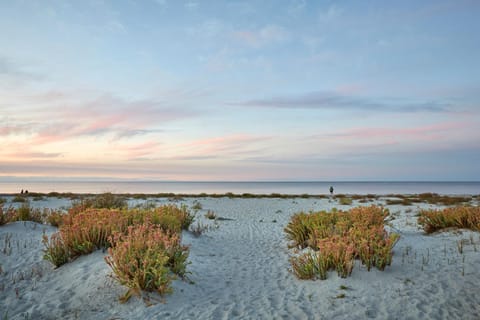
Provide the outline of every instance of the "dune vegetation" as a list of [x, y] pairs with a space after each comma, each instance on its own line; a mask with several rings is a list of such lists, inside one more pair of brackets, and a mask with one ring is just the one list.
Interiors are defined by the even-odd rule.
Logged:
[[392, 249], [399, 237], [398, 234], [387, 232], [384, 227], [384, 220], [389, 214], [388, 210], [377, 206], [355, 207], [347, 211], [339, 211], [335, 210], [306, 213], [301, 212], [293, 215], [285, 230], [287, 237], [291, 242], [291, 247], [301, 250], [299, 254], [292, 256], [290, 260], [293, 272], [299, 279], [326, 279], [328, 270], [336, 270], [339, 276], [345, 278], [352, 273], [355, 259], [359, 259], [369, 270], [373, 267], [383, 270], [392, 262]]

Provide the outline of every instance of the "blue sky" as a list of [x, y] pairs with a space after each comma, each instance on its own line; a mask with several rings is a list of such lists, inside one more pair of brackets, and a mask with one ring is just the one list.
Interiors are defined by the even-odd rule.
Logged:
[[198, 1], [147, 0], [143, 1], [0, 1], [0, 177], [122, 178], [126, 179], [182, 180], [480, 180], [480, 63], [478, 59], [480, 51], [480, 1]]

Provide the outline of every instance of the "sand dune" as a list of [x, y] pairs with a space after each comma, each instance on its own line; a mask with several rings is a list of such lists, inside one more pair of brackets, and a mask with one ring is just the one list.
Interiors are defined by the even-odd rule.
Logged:
[[[388, 207], [395, 217], [391, 222], [391, 228], [400, 233], [401, 237], [395, 248], [392, 266], [383, 271], [373, 270], [369, 272], [357, 262], [351, 277], [342, 280], [332, 271], [326, 281], [301, 281], [289, 272], [289, 252], [283, 229], [294, 212], [301, 211], [348, 207], [326, 199], [255, 199], [201, 198], [203, 209], [197, 213], [197, 220], [213, 226], [215, 222], [202, 217], [207, 209], [213, 210], [219, 216], [231, 219], [217, 222], [218, 226], [197, 238], [188, 232], [184, 232], [183, 243], [190, 245], [190, 278], [193, 283], [177, 280], [173, 282], [174, 293], [163, 297], [151, 294], [151, 306], [135, 296], [123, 305], [118, 302], [118, 297], [127, 290], [116, 282], [103, 258], [105, 254], [101, 250], [82, 257], [55, 270], [43, 257], [41, 239], [44, 232], [50, 235], [56, 228], [28, 222], [17, 222], [0, 227], [0, 316], [12, 319], [298, 319], [477, 319], [480, 312], [480, 297], [477, 293], [480, 280], [480, 234], [465, 230], [444, 232], [426, 236], [416, 223], [417, 207], [393, 206]], [[456, 242], [464, 239], [464, 253], [459, 253]]]

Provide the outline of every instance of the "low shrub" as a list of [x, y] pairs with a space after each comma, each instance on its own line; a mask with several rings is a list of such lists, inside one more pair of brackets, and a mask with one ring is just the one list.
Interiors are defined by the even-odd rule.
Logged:
[[368, 271], [374, 266], [380, 270], [391, 264], [393, 254], [392, 249], [399, 237], [399, 234], [388, 234], [384, 228], [384, 220], [389, 214], [388, 210], [375, 206], [368, 207], [355, 207], [346, 212], [334, 210], [330, 212], [324, 211], [306, 214], [301, 212], [294, 215], [285, 229], [288, 239], [292, 241], [291, 247], [308, 248], [306, 252], [291, 258], [292, 269], [294, 274], [301, 279], [326, 279], [328, 270], [336, 270], [340, 277], [346, 277], [350, 275], [353, 269], [355, 259], [359, 259], [366, 266]]
[[443, 229], [452, 227], [470, 229], [476, 231], [480, 231], [480, 207], [460, 206], [457, 207], [447, 208], [440, 210], [435, 209], [423, 210], [419, 212], [418, 222], [423, 228], [426, 233], [431, 233]]
[[30, 207], [29, 203], [27, 202], [21, 205], [17, 210], [17, 220], [20, 221], [33, 221], [39, 223], [43, 223], [43, 219], [44, 215], [43, 215], [41, 210], [37, 208]]
[[55, 233], [49, 239], [47, 235], [43, 234], [42, 241], [45, 247], [44, 252], [44, 259], [50, 262], [57, 268], [64, 264], [68, 262], [70, 258], [70, 253], [69, 249], [65, 244], [60, 233]]
[[186, 260], [188, 256], [188, 248], [180, 245], [180, 237], [176, 234], [170, 234], [166, 232], [158, 226], [147, 222], [141, 225], [129, 226], [126, 233], [117, 232], [112, 235], [109, 240], [113, 246], [108, 250], [109, 255], [105, 257], [106, 262], [112, 269], [120, 283], [130, 288], [120, 300], [123, 302], [127, 301], [133, 294], [140, 295], [141, 290], [151, 291], [155, 291], [162, 295], [171, 292], [170, 283], [172, 279], [171, 271], [184, 277], [186, 270]]
[[213, 211], [210, 210], [209, 209], [205, 215], [205, 219], [206, 218], [210, 220], [214, 220], [218, 217], [217, 216]]
[[203, 208], [201, 203], [197, 201], [194, 201], [192, 208], [193, 210], [197, 210], [197, 211], [202, 209]]
[[79, 211], [80, 206], [76, 206], [63, 216], [49, 215], [53, 219], [60, 219], [59, 231], [50, 237], [44, 235], [43, 239], [44, 249], [44, 258], [58, 267], [80, 255], [87, 254], [97, 249], [104, 248], [109, 248], [109, 255], [106, 260], [122, 284], [127, 285], [130, 289], [121, 300], [126, 301], [133, 293], [137, 294], [141, 290], [156, 291], [162, 295], [170, 291], [170, 282], [173, 277], [171, 273], [185, 278], [187, 273], [188, 248], [180, 244], [182, 228], [187, 230], [194, 218], [185, 206], [179, 207], [172, 205], [166, 205], [157, 208], [148, 210], [132, 209], [102, 209], [90, 208]]
[[12, 200], [12, 202], [21, 203], [27, 202], [28, 200], [28, 198], [22, 195], [16, 195]]
[[353, 200], [351, 199], [353, 198], [345, 197], [341, 197], [339, 200], [339, 204], [342, 205], [352, 205]]
[[14, 221], [16, 214], [16, 210], [15, 208], [11, 206], [7, 208], [0, 206], [0, 226], [8, 223]]

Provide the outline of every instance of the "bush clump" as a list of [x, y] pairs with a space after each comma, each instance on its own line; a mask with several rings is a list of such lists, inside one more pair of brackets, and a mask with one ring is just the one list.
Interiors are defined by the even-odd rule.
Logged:
[[194, 217], [185, 206], [179, 207], [172, 205], [166, 205], [157, 208], [145, 210], [137, 209], [105, 209], [89, 208], [79, 211], [81, 206], [75, 206], [66, 214], [62, 217], [59, 231], [50, 237], [44, 235], [43, 242], [45, 246], [44, 253], [44, 258], [58, 267], [81, 255], [90, 253], [97, 249], [109, 248], [109, 256], [105, 259], [121, 283], [127, 285], [131, 289], [120, 299], [125, 302], [133, 294], [138, 294], [140, 290], [155, 291], [161, 294], [171, 291], [169, 285], [172, 278], [171, 273], [184, 278], [187, 273], [186, 269], [188, 253], [188, 247], [181, 246], [181, 229], [187, 230], [192, 222]]
[[442, 210], [421, 210], [419, 213], [418, 222], [423, 228], [426, 233], [432, 233], [439, 230], [452, 227], [470, 229], [476, 231], [480, 231], [480, 207], [458, 206], [459, 207], [446, 208]]
[[322, 280], [326, 279], [328, 270], [336, 270], [339, 276], [346, 277], [350, 275], [353, 269], [355, 259], [359, 259], [370, 271], [372, 265], [381, 270], [392, 263], [392, 248], [400, 236], [396, 233], [389, 234], [384, 228], [384, 221], [388, 214], [388, 210], [375, 206], [353, 208], [346, 212], [334, 210], [330, 212], [324, 211], [306, 214], [302, 212], [295, 214], [285, 229], [288, 239], [292, 241], [291, 246], [305, 249], [302, 254], [291, 257], [292, 270], [299, 279], [311, 279], [318, 278]]
[[188, 248], [180, 244], [180, 237], [177, 233], [170, 234], [157, 225], [148, 223], [134, 226], [129, 226], [126, 233], [116, 232], [108, 239], [112, 245], [108, 250], [109, 255], [105, 257], [106, 262], [112, 269], [120, 283], [130, 288], [125, 295], [119, 299], [123, 302], [127, 301], [133, 294], [141, 295], [141, 290], [154, 291], [162, 295], [171, 292], [170, 283], [172, 279], [172, 272], [179, 274], [181, 276], [185, 276], [185, 270], [186, 260], [188, 256]]

